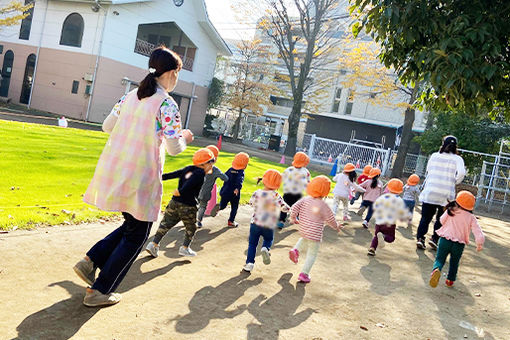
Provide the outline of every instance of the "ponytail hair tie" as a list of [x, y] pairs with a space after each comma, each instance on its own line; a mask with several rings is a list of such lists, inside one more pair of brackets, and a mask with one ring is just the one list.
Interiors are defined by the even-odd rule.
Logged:
[[155, 74], [156, 70], [155, 68], [149, 68], [149, 73], [151, 74]]

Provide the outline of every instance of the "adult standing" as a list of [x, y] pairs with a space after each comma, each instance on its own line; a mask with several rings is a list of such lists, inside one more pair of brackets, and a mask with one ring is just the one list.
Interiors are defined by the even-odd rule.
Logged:
[[[139, 87], [121, 98], [103, 124], [103, 128], [110, 136], [100, 157], [92, 180], [84, 196], [84, 201], [106, 211], [121, 211], [125, 220], [121, 226], [93, 246], [82, 259], [73, 268], [79, 277], [92, 287], [87, 288], [83, 303], [87, 306], [104, 306], [118, 303], [122, 296], [114, 292], [141, 250], [150, 232], [152, 224], [159, 216], [162, 198], [162, 174], [164, 162], [164, 155], [161, 151], [163, 143], [169, 155], [176, 155], [185, 150], [187, 144], [193, 140], [193, 134], [188, 130], [182, 130], [180, 116], [177, 104], [168, 94], [175, 88], [182, 62], [178, 55], [166, 48], [160, 47], [152, 52], [149, 61], [149, 73], [141, 83]], [[97, 267], [101, 270], [96, 280], [95, 275]]]
[[463, 159], [457, 153], [457, 138], [453, 136], [447, 136], [443, 138], [443, 142], [439, 152], [433, 153], [430, 158], [427, 165], [426, 176], [424, 187], [419, 197], [420, 202], [422, 202], [422, 214], [417, 233], [417, 249], [425, 249], [425, 235], [427, 234], [429, 225], [435, 214], [436, 218], [434, 226], [434, 232], [428, 243], [433, 250], [437, 249], [439, 237], [436, 232], [441, 227], [440, 218], [448, 202], [455, 200], [456, 193], [454, 187], [462, 181], [466, 173]]

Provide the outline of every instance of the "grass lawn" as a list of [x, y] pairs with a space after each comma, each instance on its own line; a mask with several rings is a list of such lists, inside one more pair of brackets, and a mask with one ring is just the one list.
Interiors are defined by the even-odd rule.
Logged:
[[[0, 134], [2, 138], [0, 146], [0, 229], [10, 229], [15, 227], [27, 229], [39, 225], [54, 225], [68, 222], [74, 223], [104, 218], [114, 214], [101, 211], [82, 202], [82, 197], [93, 175], [96, 164], [108, 136], [106, 133], [74, 129], [68, 129], [34, 124], [4, 121], [0, 120]], [[262, 175], [266, 169], [273, 168], [283, 171], [286, 166], [252, 157], [246, 172], [242, 195], [242, 202], [247, 202], [252, 192], [256, 190], [256, 178]], [[167, 156], [165, 171], [172, 171], [190, 164], [192, 155], [198, 148], [191, 145], [185, 152], [175, 157]], [[167, 204], [177, 184], [177, 180], [164, 181], [163, 207]], [[234, 154], [221, 153], [217, 165], [221, 170], [226, 171], [230, 167]]]

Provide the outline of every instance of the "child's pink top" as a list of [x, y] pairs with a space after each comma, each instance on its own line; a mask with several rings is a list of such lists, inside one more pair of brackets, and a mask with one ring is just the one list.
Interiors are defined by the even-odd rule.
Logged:
[[301, 199], [291, 207], [291, 215], [290, 217], [291, 221], [296, 221], [296, 217], [299, 222], [299, 229], [300, 235], [304, 238], [315, 241], [322, 241], [324, 223], [338, 230], [339, 227], [336, 221], [333, 213], [327, 204], [320, 198], [315, 198], [308, 196]]
[[366, 191], [363, 197], [363, 200], [374, 202], [378, 197], [382, 195], [383, 187], [382, 181], [378, 181], [378, 184], [375, 189], [371, 187], [371, 182], [372, 184], [373, 179], [369, 179], [362, 183], [360, 186], [366, 190]]
[[440, 220], [442, 227], [436, 231], [438, 235], [452, 241], [465, 244], [469, 244], [469, 239], [470, 231], [472, 231], [475, 237], [475, 241], [477, 245], [483, 245], [485, 238], [483, 233], [477, 221], [475, 216], [471, 213], [462, 209], [456, 209], [454, 212], [454, 216], [450, 216], [447, 211], [441, 216]]

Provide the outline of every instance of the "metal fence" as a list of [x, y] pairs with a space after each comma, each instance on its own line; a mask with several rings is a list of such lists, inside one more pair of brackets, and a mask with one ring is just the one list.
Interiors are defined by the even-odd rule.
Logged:
[[[483, 163], [478, 186], [477, 197], [477, 208], [484, 208], [489, 212], [498, 212], [501, 214], [505, 213], [510, 214], [510, 157], [504, 157], [504, 159], [499, 159], [500, 162], [493, 163], [484, 161]], [[501, 161], [508, 164], [502, 164]]]

